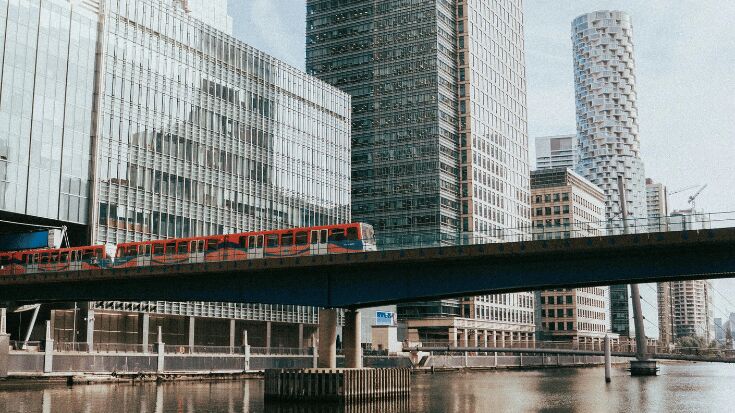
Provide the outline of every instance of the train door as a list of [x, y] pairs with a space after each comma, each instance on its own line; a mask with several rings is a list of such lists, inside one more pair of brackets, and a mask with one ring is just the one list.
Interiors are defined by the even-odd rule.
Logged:
[[273, 233], [269, 234], [266, 234], [264, 239], [265, 241], [265, 245], [264, 256], [276, 256], [280, 255], [280, 235], [277, 233]]
[[311, 230], [310, 246], [311, 244], [310, 251], [313, 256], [314, 255], [324, 254], [328, 253], [327, 230], [323, 229], [321, 230]]
[[193, 263], [200, 263], [205, 261], [204, 255], [204, 251], [205, 241], [203, 240], [190, 240], [189, 257], [189, 261]]
[[248, 236], [248, 259], [263, 258], [264, 235], [252, 235]]

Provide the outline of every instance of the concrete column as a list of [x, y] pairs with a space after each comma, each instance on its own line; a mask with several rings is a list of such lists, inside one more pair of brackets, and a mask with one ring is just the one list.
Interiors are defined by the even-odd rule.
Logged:
[[510, 331], [508, 335], [509, 335], [509, 342], [508, 344], [510, 348], [513, 348], [514, 342], [514, 332], [512, 331]]
[[0, 378], [4, 378], [8, 376], [9, 346], [9, 341], [10, 335], [4, 332], [0, 332]]
[[531, 333], [531, 346], [532, 348], [536, 348], [536, 338], [535, 333]]
[[298, 346], [300, 349], [304, 347], [304, 327], [303, 323], [299, 323], [298, 326]]
[[456, 327], [450, 327], [448, 332], [449, 340], [449, 345], [452, 347], [456, 348], [457, 346], [457, 331]]
[[474, 331], [474, 335], [473, 346], [475, 347], [479, 347], [479, 330], [475, 329]]
[[94, 350], [94, 325], [95, 315], [93, 309], [88, 309], [86, 319], [86, 342], [88, 349], [90, 352]]
[[250, 370], [250, 346], [248, 342], [248, 339], [247, 330], [243, 330], [242, 335], [242, 340], [243, 352], [245, 356], [245, 370], [248, 371]]
[[312, 368], [318, 368], [318, 354], [315, 335], [316, 334], [312, 334], [311, 339], [311, 344], [312, 364]]
[[347, 310], [345, 313], [345, 325], [343, 330], [345, 355], [345, 367], [350, 368], [362, 368], [361, 328], [361, 316], [359, 310]]
[[[272, 322], [267, 320], [266, 325], [266, 340], [265, 347], [269, 349], [270, 349], [272, 344], [271, 338], [272, 334]], [[270, 350], [267, 351], [270, 353]]]
[[188, 336], [188, 345], [190, 349], [191, 352], [193, 352], [193, 348], [195, 344], [195, 317], [191, 316], [189, 317]]
[[319, 332], [318, 363], [318, 368], [328, 368], [332, 369], [336, 368], [336, 347], [337, 309], [321, 309], [319, 312]]
[[234, 353], [235, 343], [235, 339], [236, 331], [235, 333], [236, 324], [236, 320], [231, 318], [230, 323], [229, 344], [230, 349], [230, 353]]
[[149, 313], [139, 313], [139, 335], [141, 339], [141, 343], [143, 351], [143, 353], [148, 353], [149, 337], [149, 333], [150, 317]]
[[156, 346], [157, 354], [157, 373], [164, 373], [165, 364], [164, 366], [165, 358], [165, 345], [162, 339], [162, 327], [158, 326], [157, 342]]
[[461, 345], [461, 347], [468, 347], [468, 331], [465, 327], [465, 329], [463, 329]]
[[7, 329], [6, 328], [6, 308], [0, 308], [0, 334], [6, 333]]
[[53, 360], [54, 346], [54, 342], [51, 329], [50, 321], [46, 321], [45, 349], [44, 350], [44, 373], [51, 373], [53, 370]]
[[493, 330], [492, 333], [492, 346], [493, 348], [497, 348], [498, 346], [497, 335], [497, 331]]
[[506, 345], [505, 338], [506, 333], [503, 331], [501, 331], [500, 334], [500, 346], [501, 348], [505, 348]]
[[486, 348], [488, 347], [488, 332], [487, 330], [483, 330], [483, 347]]
[[576, 350], [579, 349], [579, 338], [580, 337], [576, 336], [572, 338], [572, 348]]

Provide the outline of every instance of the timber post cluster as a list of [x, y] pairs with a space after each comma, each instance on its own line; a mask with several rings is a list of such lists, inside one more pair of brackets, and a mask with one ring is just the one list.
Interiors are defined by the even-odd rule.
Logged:
[[309, 400], [342, 401], [346, 402], [375, 400], [399, 396], [408, 396], [410, 389], [410, 369], [405, 368], [375, 369], [366, 368], [358, 369], [279, 369], [265, 370], [265, 398], [273, 400]]

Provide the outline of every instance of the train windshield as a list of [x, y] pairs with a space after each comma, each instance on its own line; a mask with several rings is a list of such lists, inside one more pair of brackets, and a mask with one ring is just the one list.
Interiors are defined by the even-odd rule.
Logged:
[[361, 223], [361, 231], [362, 239], [365, 240], [373, 241], [374, 243], [374, 231], [372, 226], [368, 224], [363, 223], [362, 225]]

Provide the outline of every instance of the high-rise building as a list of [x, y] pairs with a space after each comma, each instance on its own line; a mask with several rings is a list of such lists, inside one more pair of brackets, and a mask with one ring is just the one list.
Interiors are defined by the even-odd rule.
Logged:
[[657, 307], [658, 319], [659, 341], [661, 345], [665, 347], [675, 342], [674, 327], [674, 317], [673, 319], [674, 310], [672, 296], [672, 282], [664, 282], [660, 283], [657, 283]]
[[575, 168], [575, 155], [577, 147], [577, 138], [575, 133], [569, 135], [562, 135], [535, 137], [536, 161], [536, 169], [539, 170], [562, 167]]
[[[7, 133], [0, 135], [0, 219], [35, 221], [42, 218], [72, 225], [71, 234], [83, 233], [80, 242], [107, 243], [345, 222], [350, 221], [350, 96], [339, 90], [229, 36], [196, 11], [199, 0], [86, 0], [78, 3], [61, 0], [0, 0], [1, 65], [0, 120]], [[162, 324], [167, 343], [184, 344], [194, 337], [196, 344], [226, 345], [232, 330], [247, 327], [253, 344], [292, 347], [305, 345], [317, 322], [317, 308], [297, 306], [191, 302], [94, 302], [81, 304], [81, 310], [57, 310], [51, 321], [56, 339], [71, 341], [133, 343], [141, 339], [140, 320], [148, 318], [151, 331]], [[218, 20], [226, 6], [226, 0], [206, 2]]]
[[713, 288], [710, 280], [693, 280], [691, 281], [681, 281], [671, 282], [671, 295], [673, 303], [673, 316], [674, 336], [677, 338], [692, 336], [705, 339], [707, 343], [714, 339], [714, 330], [713, 315], [714, 309], [712, 301], [713, 293]]
[[635, 64], [633, 54], [632, 25], [630, 17], [623, 11], [597, 11], [576, 17], [572, 23], [572, 37], [574, 56], [574, 70], [577, 128], [579, 144], [577, 171], [604, 190], [606, 197], [606, 217], [620, 216], [621, 210], [618, 188], [618, 178], [623, 176], [628, 215], [633, 218], [647, 218], [645, 191], [644, 169], [639, 150], [637, 102], [635, 80]]
[[604, 194], [601, 189], [570, 169], [565, 167], [531, 171], [531, 180], [533, 235], [534, 239], [557, 239], [577, 237], [600, 236], [605, 234], [604, 205]]
[[724, 344], [725, 336], [725, 332], [723, 323], [722, 318], [717, 317], [719, 318], [714, 318], [714, 332], [715, 340], [719, 343], [717, 344], [722, 345]]
[[[606, 198], [606, 217], [611, 223], [609, 230], [622, 233], [622, 210], [620, 201], [619, 180], [625, 190], [627, 218], [642, 219], [647, 218], [644, 166], [639, 154], [639, 145], [636, 101], [635, 78], [631, 19], [625, 12], [604, 10], [581, 15], [572, 21], [572, 36], [578, 146], [576, 171], [604, 190]], [[630, 322], [627, 285], [611, 286], [611, 310], [613, 331], [625, 336], [630, 334]]]
[[655, 183], [652, 179], [648, 178], [646, 180], [646, 200], [649, 231], [656, 232], [667, 231], [667, 221], [666, 217], [668, 216], [667, 191], [666, 186], [661, 183]]
[[[567, 167], [558, 167], [549, 169], [531, 171], [531, 188], [533, 231], [534, 239], [558, 239], [605, 235], [604, 210], [604, 194], [602, 190]], [[537, 328], [540, 336], [550, 340], [563, 340], [583, 344], [588, 343], [598, 346], [611, 329], [609, 306], [609, 286], [588, 288], [544, 290], [536, 293]]]
[[[476, 0], [403, 0], [334, 2], [330, 0], [307, 0], [306, 71], [352, 95], [352, 209], [354, 219], [371, 223], [383, 242], [452, 241], [461, 233], [486, 235], [488, 240], [518, 239], [529, 232], [529, 176], [526, 116], [526, 91], [522, 1], [496, 1]], [[451, 320], [461, 315], [486, 321], [471, 331], [501, 330], [514, 335], [533, 333], [532, 298], [531, 293], [418, 303], [398, 306], [399, 317], [433, 317], [432, 326], [446, 339], [448, 331], [469, 331], [462, 325]]]
[[191, 16], [221, 31], [231, 35], [232, 31], [233, 20], [228, 11], [228, 0], [174, 0], [180, 2], [181, 8]]

